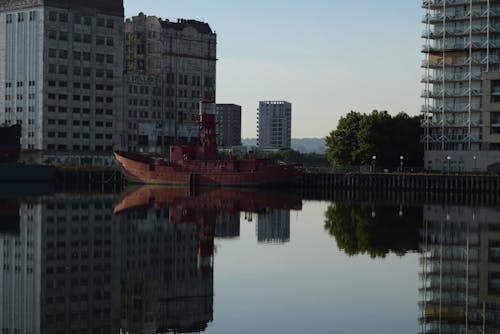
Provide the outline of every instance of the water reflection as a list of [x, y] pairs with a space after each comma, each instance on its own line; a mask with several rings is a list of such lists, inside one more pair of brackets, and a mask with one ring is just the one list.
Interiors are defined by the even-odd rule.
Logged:
[[500, 209], [477, 207], [425, 205], [424, 210], [424, 223], [421, 232], [421, 300], [419, 304], [421, 311], [420, 323], [422, 333], [500, 333]]
[[[203, 332], [213, 319], [214, 289], [214, 237], [237, 238], [240, 230], [240, 212], [244, 212], [247, 218], [256, 216], [268, 229], [258, 229], [258, 239], [263, 241], [282, 242], [289, 240], [289, 209], [301, 209], [302, 199], [295, 195], [226, 189], [190, 194], [188, 189], [153, 187], [142, 187], [128, 190], [119, 198], [115, 195], [76, 195], [62, 194], [21, 201], [0, 201], [0, 221], [3, 229], [0, 233], [0, 266], [3, 270], [0, 279], [0, 298], [1, 302], [0, 327], [3, 333], [134, 333]], [[279, 228], [271, 227], [275, 221]]]
[[348, 255], [368, 254], [372, 257], [384, 257], [391, 252], [401, 256], [410, 251], [417, 251], [419, 246], [419, 232], [422, 222], [422, 206], [410, 206], [383, 204], [355, 203], [332, 203], [325, 213], [325, 228], [331, 236], [335, 238], [338, 247]]

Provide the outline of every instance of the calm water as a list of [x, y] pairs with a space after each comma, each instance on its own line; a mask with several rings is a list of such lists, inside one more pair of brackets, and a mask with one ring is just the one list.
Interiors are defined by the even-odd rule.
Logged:
[[500, 326], [500, 210], [486, 207], [445, 206], [436, 204], [414, 205], [304, 201], [296, 195], [253, 191], [217, 190], [190, 196], [189, 190], [145, 187], [131, 189], [121, 195], [61, 194], [0, 200], [0, 256], [3, 273], [0, 279], [1, 308], [0, 323], [3, 333], [152, 333], [175, 332], [243, 333], [499, 333]]

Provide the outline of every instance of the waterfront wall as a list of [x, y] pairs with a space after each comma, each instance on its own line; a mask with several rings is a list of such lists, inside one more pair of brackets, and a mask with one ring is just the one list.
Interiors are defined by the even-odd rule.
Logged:
[[432, 174], [384, 173], [305, 173], [302, 182], [302, 188], [307, 189], [352, 189], [381, 190], [440, 192], [453, 192], [457, 193], [462, 192], [476, 192], [480, 193], [487, 192], [500, 192], [500, 175], [494, 174]]

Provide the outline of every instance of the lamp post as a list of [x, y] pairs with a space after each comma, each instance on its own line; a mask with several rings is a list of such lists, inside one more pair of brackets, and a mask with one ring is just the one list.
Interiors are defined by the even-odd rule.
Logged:
[[376, 161], [376, 157], [374, 154], [372, 157], [372, 172], [376, 171], [375, 170]]
[[451, 171], [451, 158], [452, 160], [451, 156], [447, 156], [446, 158], [448, 162], [448, 173], [452, 172]]
[[404, 156], [402, 155], [398, 158], [400, 158], [400, 170], [401, 174], [403, 172], [404, 160]]
[[474, 171], [476, 171], [476, 168], [477, 156], [474, 155], [473, 157], [474, 165]]

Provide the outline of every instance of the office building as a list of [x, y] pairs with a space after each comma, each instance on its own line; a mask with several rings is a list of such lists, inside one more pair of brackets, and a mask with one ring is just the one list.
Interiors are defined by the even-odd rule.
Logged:
[[216, 119], [217, 145], [220, 147], [224, 147], [229, 148], [233, 146], [241, 146], [241, 106], [233, 104], [216, 104], [217, 121]]
[[291, 146], [291, 103], [284, 101], [259, 101], [258, 117], [257, 122], [258, 122], [257, 145], [265, 149], [289, 149]]
[[500, 58], [499, 54], [500, 38], [498, 24], [500, 20], [496, 13], [500, 11], [500, 3], [486, 0], [452, 1], [424, 0], [423, 5], [425, 12], [423, 19], [425, 27], [423, 35], [425, 42], [423, 49], [425, 56], [423, 63], [423, 118], [422, 122], [423, 132], [422, 141], [425, 148], [424, 165], [427, 170], [477, 171], [500, 170]]
[[23, 150], [41, 152], [42, 160], [51, 161], [71, 160], [80, 163], [110, 162], [113, 149], [119, 144], [119, 130], [121, 125], [123, 71], [123, 0], [98, 1], [62, 0], [27, 1], [0, 1], [0, 23], [4, 28], [0, 30], [0, 94], [0, 124], [22, 124], [22, 135], [21, 142]]
[[131, 151], [168, 154], [170, 145], [176, 142], [190, 142], [198, 138], [197, 118], [200, 98], [215, 98], [216, 62], [216, 35], [207, 23], [191, 20], [179, 19], [176, 23], [140, 13], [139, 15], [127, 20], [125, 24], [125, 114], [126, 120], [123, 135], [124, 147]]

